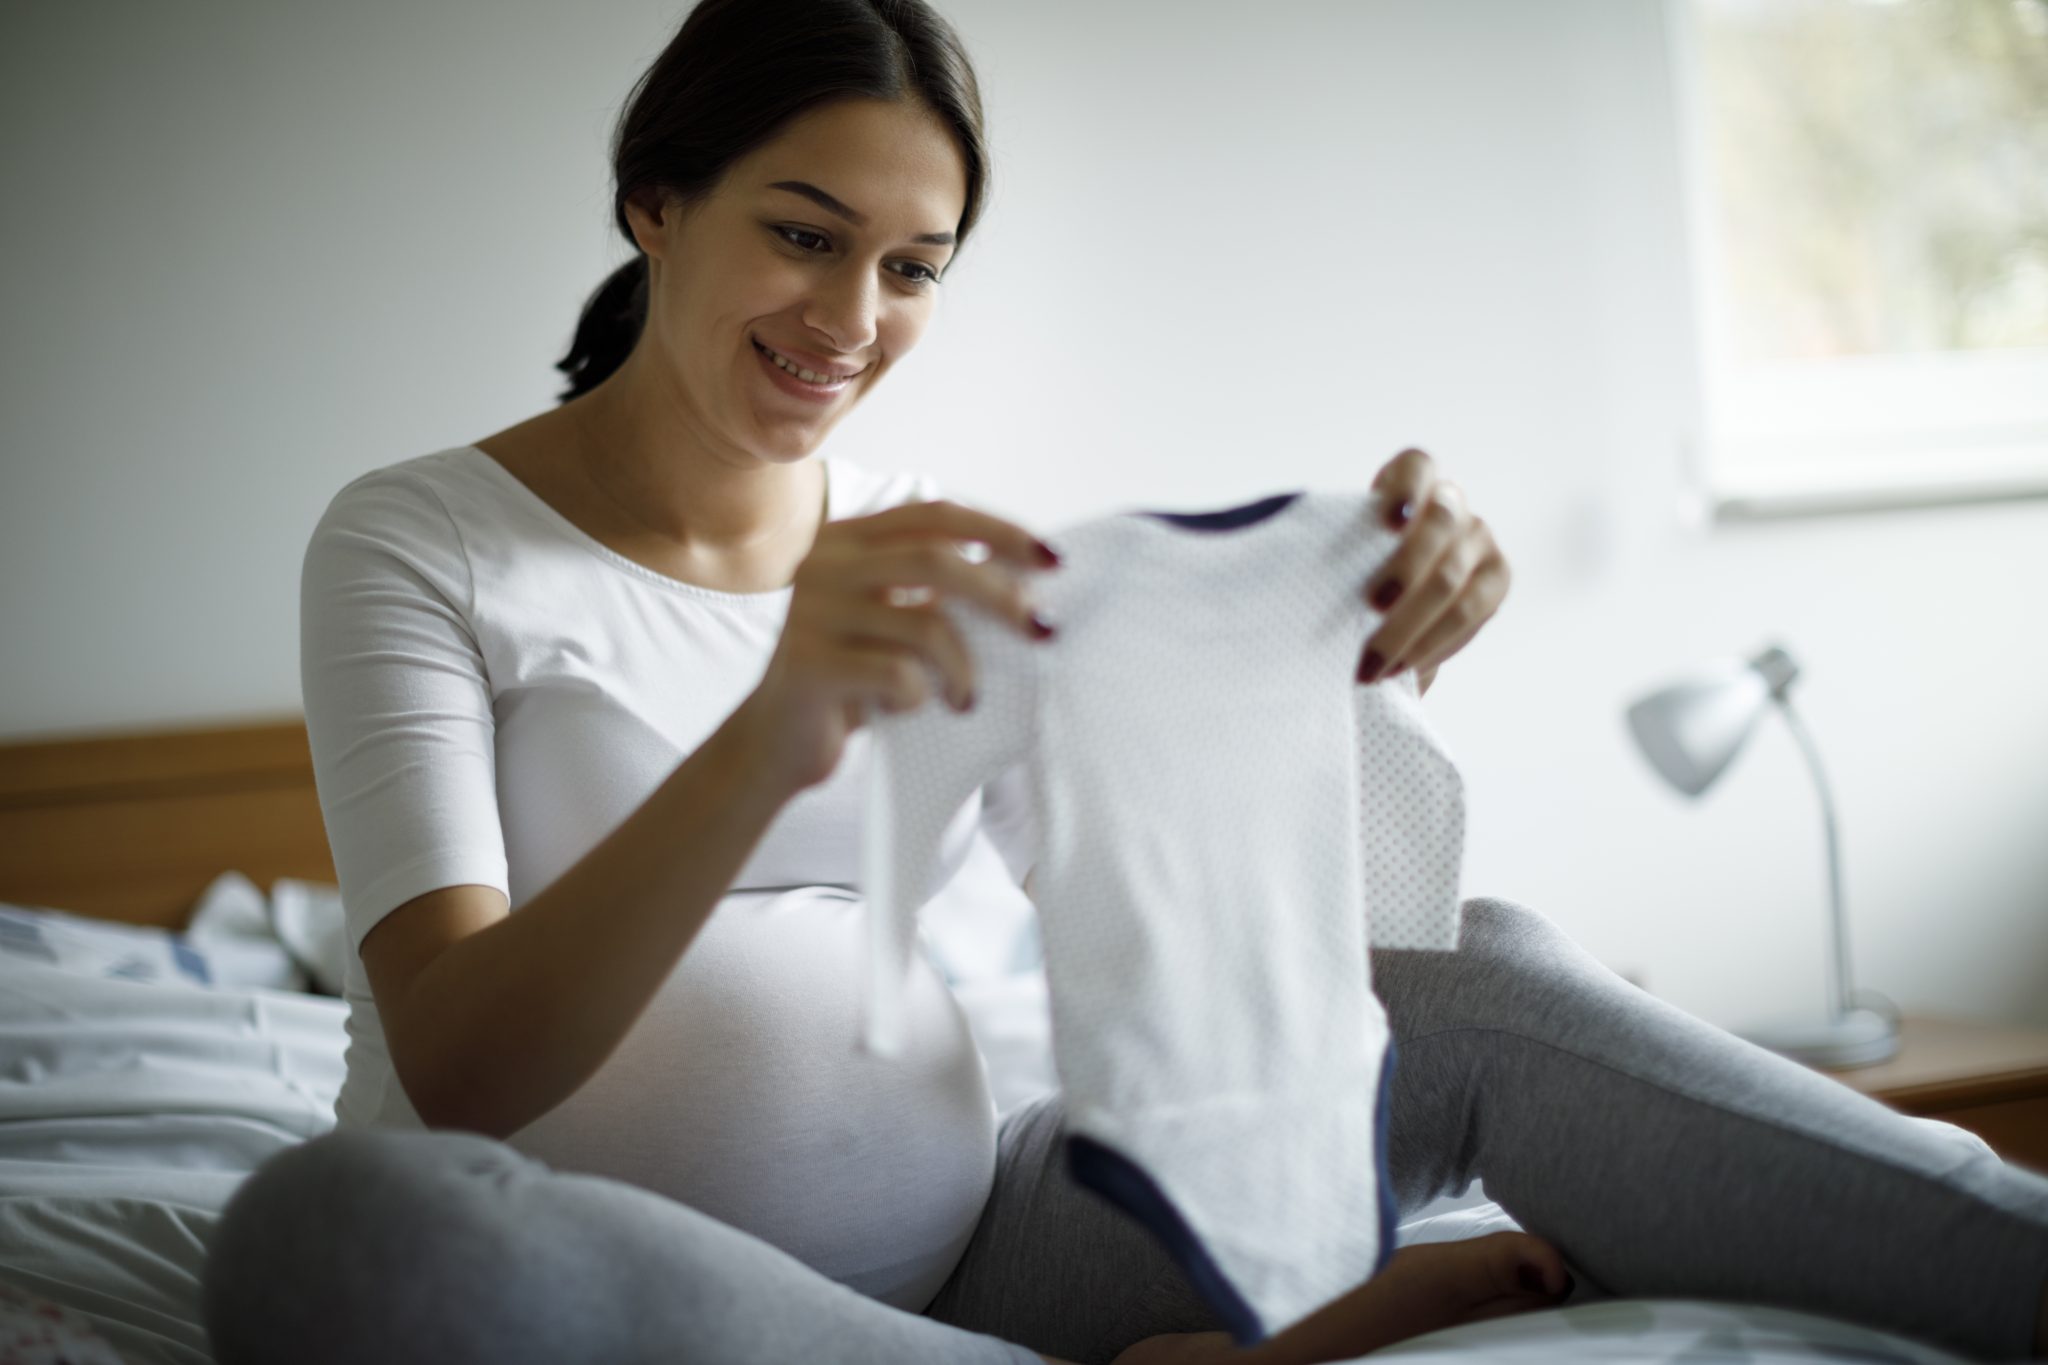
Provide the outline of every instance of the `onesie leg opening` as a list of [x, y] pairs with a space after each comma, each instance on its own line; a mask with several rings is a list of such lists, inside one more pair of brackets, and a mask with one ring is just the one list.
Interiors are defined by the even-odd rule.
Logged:
[[1130, 1214], [1159, 1241], [1183, 1272], [1192, 1288], [1207, 1302], [1239, 1346], [1254, 1346], [1268, 1336], [1257, 1314], [1220, 1269], [1182, 1215], [1147, 1172], [1119, 1152], [1085, 1135], [1069, 1134], [1065, 1137], [1066, 1166], [1075, 1180]]

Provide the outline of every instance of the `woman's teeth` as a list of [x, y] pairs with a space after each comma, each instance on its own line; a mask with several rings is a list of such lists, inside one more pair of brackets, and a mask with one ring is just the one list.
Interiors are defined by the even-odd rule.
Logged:
[[757, 342], [774, 363], [807, 383], [829, 387], [841, 385], [849, 381], [853, 376], [831, 377], [819, 374], [798, 365], [773, 350]]

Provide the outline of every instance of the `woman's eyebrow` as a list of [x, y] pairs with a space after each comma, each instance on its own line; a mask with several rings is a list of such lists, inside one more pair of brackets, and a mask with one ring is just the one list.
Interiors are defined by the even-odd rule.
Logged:
[[[858, 226], [865, 226], [867, 220], [865, 216], [814, 185], [799, 181], [777, 181], [767, 187], [793, 192], [809, 199], [826, 210]], [[920, 244], [951, 245], [956, 240], [953, 232], [939, 232], [919, 235], [910, 240]]]

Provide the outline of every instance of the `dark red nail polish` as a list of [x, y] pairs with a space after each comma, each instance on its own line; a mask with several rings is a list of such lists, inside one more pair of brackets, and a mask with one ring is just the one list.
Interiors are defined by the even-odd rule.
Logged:
[[1397, 580], [1390, 579], [1376, 590], [1373, 596], [1373, 604], [1382, 611], [1390, 608], [1402, 593], [1402, 584]]
[[1054, 627], [1043, 619], [1040, 614], [1034, 611], [1029, 618], [1031, 626], [1035, 635], [1042, 639], [1051, 638], [1056, 632]]
[[1370, 683], [1376, 680], [1384, 665], [1384, 659], [1377, 650], [1368, 650], [1364, 656], [1358, 672], [1358, 681], [1362, 683]]
[[1392, 509], [1390, 515], [1392, 526], [1398, 528], [1406, 526], [1413, 516], [1415, 509], [1412, 501], [1404, 499]]
[[1036, 541], [1036, 546], [1041, 562], [1048, 566], [1059, 566], [1062, 562], [1060, 556], [1049, 546], [1042, 541]]

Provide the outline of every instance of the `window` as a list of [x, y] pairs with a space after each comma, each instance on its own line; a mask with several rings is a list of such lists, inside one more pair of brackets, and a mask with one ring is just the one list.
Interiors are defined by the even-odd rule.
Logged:
[[1717, 515], [1727, 517], [2048, 494], [2048, 0], [1671, 0], [1699, 308], [1705, 424], [1699, 468]]

